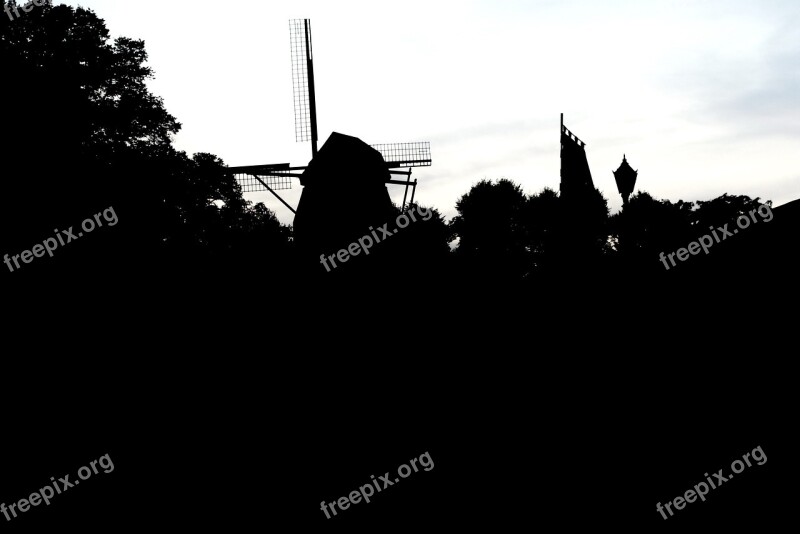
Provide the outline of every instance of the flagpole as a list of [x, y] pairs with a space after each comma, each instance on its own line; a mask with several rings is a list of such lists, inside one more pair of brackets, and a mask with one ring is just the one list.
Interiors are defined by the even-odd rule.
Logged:
[[560, 185], [559, 189], [560, 195], [563, 195], [563, 186], [564, 182], [563, 171], [563, 150], [564, 152], [563, 139], [564, 132], [563, 119], [564, 115], [562, 112], [560, 115], [560, 129], [559, 133], [560, 155]]

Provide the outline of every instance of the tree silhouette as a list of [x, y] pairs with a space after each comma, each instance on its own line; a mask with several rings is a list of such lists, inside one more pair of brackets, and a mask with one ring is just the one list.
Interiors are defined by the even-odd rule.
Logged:
[[523, 220], [527, 199], [520, 186], [507, 179], [501, 179], [494, 183], [485, 179], [479, 182], [457, 201], [456, 206], [458, 214], [450, 223], [451, 238], [458, 241], [455, 253], [467, 276], [475, 279], [479, 277], [495, 281], [508, 280], [520, 280], [527, 270], [529, 253], [526, 248], [525, 229]]
[[112, 205], [121, 221], [114, 229], [67, 247], [50, 261], [40, 261], [26, 267], [24, 274], [39, 274], [55, 263], [75, 276], [115, 278], [124, 272], [139, 277], [157, 265], [162, 269], [183, 269], [183, 276], [222, 265], [235, 270], [237, 261], [264, 255], [263, 247], [272, 247], [270, 266], [289, 251], [291, 229], [281, 226], [265, 206], [252, 207], [245, 201], [233, 176], [224, 174], [222, 161], [210, 154], [197, 154], [191, 158], [173, 148], [171, 139], [181, 126], [165, 109], [162, 99], [152, 94], [145, 84], [152, 75], [143, 41], [120, 37], [112, 43], [104, 23], [90, 10], [61, 5], [53, 7], [44, 5], [11, 22], [0, 22], [0, 61], [12, 83], [0, 84], [0, 97], [7, 102], [24, 99], [6, 112], [0, 140], [10, 156], [1, 160], [0, 189], [5, 200], [0, 223], [17, 228], [13, 235], [3, 234], [3, 249], [10, 252], [25, 250], [53, 234], [53, 229], [75, 225]]
[[523, 213], [523, 224], [525, 231], [526, 248], [531, 258], [531, 269], [529, 274], [539, 273], [553, 268], [554, 255], [558, 247], [560, 211], [560, 204], [558, 195], [552, 188], [546, 188], [540, 193], [528, 197]]
[[757, 198], [724, 194], [709, 201], [685, 202], [681, 200], [674, 203], [667, 200], [657, 200], [644, 191], [632, 196], [628, 205], [610, 219], [609, 230], [617, 268], [622, 269], [630, 276], [642, 276], [663, 271], [664, 267], [656, 260], [661, 252], [667, 254], [677, 250], [720, 226], [734, 223], [737, 217], [756, 209], [761, 204]]
[[[692, 224], [696, 226], [701, 233], [707, 233], [708, 226], [717, 225], [721, 225], [725, 223], [734, 223], [739, 216], [747, 216], [750, 211], [757, 210], [762, 203], [759, 198], [752, 199], [748, 196], [744, 195], [728, 195], [727, 193], [708, 201], [696, 201], [697, 209], [693, 213]], [[772, 205], [769, 201], [765, 204]]]
[[[391, 242], [387, 241], [386, 245], [393, 247], [393, 271], [402, 275], [404, 286], [418, 291], [424, 288], [436, 288], [446, 279], [453, 276], [453, 264], [449, 244], [450, 230], [441, 213], [434, 208], [427, 208], [418, 203], [410, 203], [404, 213], [414, 213], [416, 220], [398, 232]], [[396, 217], [403, 213], [396, 205]]]
[[645, 192], [637, 192], [630, 199], [627, 205], [610, 219], [610, 232], [613, 249], [621, 263], [639, 271], [651, 272], [660, 268], [655, 260], [660, 252], [669, 252], [687, 244], [692, 234], [692, 216], [693, 204], [680, 201], [674, 203], [664, 200], [657, 200]]

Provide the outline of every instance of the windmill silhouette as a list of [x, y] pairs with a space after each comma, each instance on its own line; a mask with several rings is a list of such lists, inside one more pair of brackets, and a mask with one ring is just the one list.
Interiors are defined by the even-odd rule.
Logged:
[[[312, 162], [318, 153], [318, 136], [311, 28], [310, 19], [292, 19], [290, 23], [290, 41], [296, 142], [311, 142]], [[413, 203], [417, 184], [417, 179], [411, 180], [412, 168], [431, 166], [430, 142], [412, 142], [410, 143], [392, 143], [371, 145], [383, 158], [390, 176], [405, 176], [405, 180], [386, 179], [384, 183], [405, 186], [402, 209], [405, 210], [409, 189], [411, 189], [411, 203]], [[226, 167], [225, 173], [234, 175], [244, 192], [269, 191], [295, 215], [297, 211], [276, 192], [292, 188], [292, 178], [301, 178], [308, 166], [293, 166], [289, 163]]]
[[560, 151], [561, 163], [561, 174], [560, 193], [562, 197], [569, 199], [581, 196], [594, 189], [594, 185], [585, 150], [586, 144], [564, 125], [564, 114], [561, 112], [561, 147]]

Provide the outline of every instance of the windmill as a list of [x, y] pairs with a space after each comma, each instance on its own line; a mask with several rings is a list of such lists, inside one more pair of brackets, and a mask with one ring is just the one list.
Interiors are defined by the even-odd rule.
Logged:
[[[290, 23], [290, 41], [296, 142], [311, 142], [312, 161], [318, 154], [318, 138], [311, 27], [309, 19], [292, 19]], [[410, 203], [414, 202], [417, 180], [411, 180], [412, 168], [431, 166], [430, 142], [413, 142], [411, 143], [394, 143], [370, 145], [382, 154], [390, 176], [404, 176], [405, 180], [388, 179], [385, 183], [405, 186], [402, 209], [405, 210], [409, 189], [411, 189]], [[292, 188], [292, 178], [300, 178], [308, 166], [293, 166], [288, 163], [249, 166], [227, 167], [225, 173], [234, 175], [244, 192], [269, 191], [295, 215], [297, 211], [276, 192]]]
[[560, 151], [561, 163], [561, 174], [560, 195], [565, 198], [573, 198], [584, 195], [593, 190], [594, 186], [585, 150], [586, 144], [564, 125], [564, 114], [561, 113], [561, 147]]

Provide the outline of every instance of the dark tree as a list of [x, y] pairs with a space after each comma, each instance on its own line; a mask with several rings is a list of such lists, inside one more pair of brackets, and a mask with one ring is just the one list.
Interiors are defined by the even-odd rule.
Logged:
[[455, 255], [465, 270], [467, 276], [484, 283], [488, 280], [499, 282], [521, 280], [528, 268], [528, 251], [526, 247], [526, 233], [523, 220], [527, 199], [520, 186], [507, 179], [501, 179], [494, 183], [487, 180], [483, 180], [474, 185], [469, 192], [462, 196], [456, 203], [458, 214], [450, 223], [451, 237], [457, 241]]
[[629, 203], [610, 219], [610, 232], [612, 248], [624, 262], [635, 265], [640, 269], [644, 267], [651, 269], [659, 267], [654, 261], [662, 251], [671, 251], [687, 243], [692, 233], [693, 204], [681, 201], [675, 203], [665, 200], [657, 200], [645, 192], [638, 192], [630, 198]]
[[559, 196], [553, 189], [545, 188], [541, 193], [532, 195], [527, 199], [523, 214], [523, 223], [525, 231], [526, 248], [531, 259], [529, 275], [540, 273], [553, 266], [553, 257], [557, 250], [559, 237], [560, 205]]
[[164, 108], [162, 100], [150, 92], [145, 84], [152, 76], [143, 41], [121, 37], [111, 42], [103, 21], [87, 9], [44, 5], [11, 22], [0, 21], [0, 61], [9, 80], [0, 86], [1, 101], [16, 103], [6, 108], [0, 140], [5, 156], [0, 163], [0, 189], [4, 201], [0, 223], [16, 230], [2, 235], [3, 252], [18, 253], [53, 235], [53, 229], [73, 226], [112, 206], [118, 217], [118, 225], [92, 234], [14, 274], [19, 282], [23, 276], [47, 274], [51, 270], [93, 281], [124, 277], [147, 284], [144, 278], [158, 278], [173, 268], [185, 280], [189, 274], [226, 265], [229, 271], [238, 269], [237, 262], [254, 256], [270, 257], [269, 265], [287, 264], [291, 230], [279, 224], [272, 213], [262, 206], [253, 209], [242, 197], [240, 188], [232, 176], [223, 173], [223, 162], [211, 154], [198, 154], [191, 158], [173, 148], [171, 139], [181, 126]]
[[[693, 215], [693, 224], [695, 224], [700, 232], [705, 233], [709, 227], [715, 225], [720, 226], [726, 223], [733, 225], [738, 217], [743, 215], [747, 217], [750, 211], [757, 211], [762, 204], [759, 198], [752, 199], [748, 196], [744, 195], [728, 195], [727, 193], [708, 201], [696, 201], [697, 208]], [[771, 201], [766, 203], [771, 206]]]

